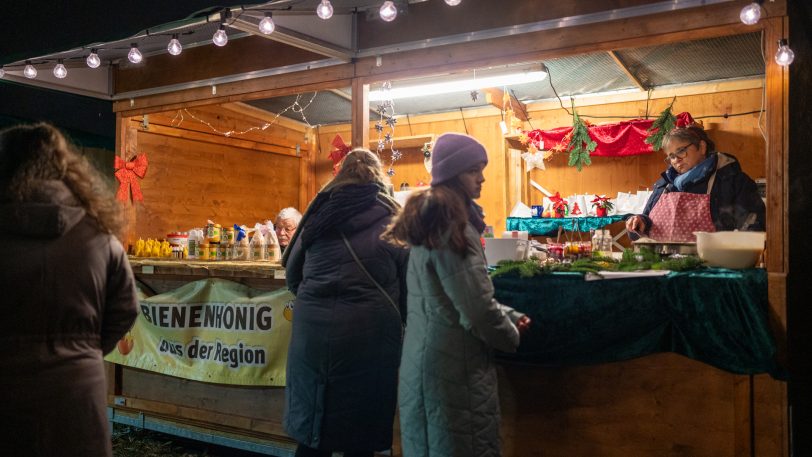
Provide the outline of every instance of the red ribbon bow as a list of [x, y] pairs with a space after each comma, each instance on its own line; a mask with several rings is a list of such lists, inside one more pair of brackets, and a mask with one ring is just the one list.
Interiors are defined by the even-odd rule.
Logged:
[[351, 149], [343, 140], [338, 133], [334, 138], [331, 144], [334, 149], [328, 154], [334, 163], [333, 170], [333, 174], [336, 175], [338, 171], [340, 163], [345, 156], [349, 153]]
[[146, 173], [148, 165], [147, 157], [143, 154], [139, 154], [134, 159], [127, 161], [118, 156], [115, 157], [115, 178], [119, 181], [120, 185], [116, 194], [116, 198], [121, 201], [128, 201], [130, 196], [130, 191], [132, 191], [132, 199], [135, 200], [143, 201], [143, 195], [137, 179], [143, 179]]
[[676, 116], [675, 126], [678, 128], [683, 128], [688, 127], [694, 124], [694, 120], [691, 115], [687, 112], [682, 112]]

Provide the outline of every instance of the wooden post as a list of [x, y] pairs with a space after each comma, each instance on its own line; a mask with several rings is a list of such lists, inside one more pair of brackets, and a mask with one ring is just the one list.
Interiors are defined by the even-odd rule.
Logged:
[[351, 146], [354, 148], [360, 147], [367, 148], [369, 144], [369, 85], [364, 83], [358, 78], [352, 79], [352, 131]]

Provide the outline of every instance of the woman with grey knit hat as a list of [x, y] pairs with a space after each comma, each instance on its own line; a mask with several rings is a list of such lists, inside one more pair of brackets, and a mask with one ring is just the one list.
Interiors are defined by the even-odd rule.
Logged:
[[499, 421], [500, 417], [496, 373], [492, 360], [493, 349], [514, 353], [519, 343], [520, 334], [531, 325], [528, 317], [495, 301], [480, 238], [485, 226], [481, 209], [473, 200], [479, 198], [484, 180], [483, 171], [488, 161], [485, 148], [471, 136], [447, 132], [437, 139], [432, 152], [432, 180], [430, 188], [414, 194], [383, 235], [390, 242], [411, 247], [407, 277], [407, 323], [399, 376], [399, 393], [401, 441], [404, 457], [447, 456], [500, 456]]

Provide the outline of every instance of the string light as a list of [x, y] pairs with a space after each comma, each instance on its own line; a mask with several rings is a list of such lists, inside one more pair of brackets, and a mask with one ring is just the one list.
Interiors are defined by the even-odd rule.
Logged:
[[127, 56], [129, 61], [135, 64], [140, 63], [143, 59], [143, 55], [138, 48], [137, 43], [132, 43], [129, 51]]
[[763, 3], [763, 0], [756, 0], [742, 8], [740, 15], [740, 19], [744, 24], [749, 25], [753, 25], [757, 23], [760, 19], [761, 15], [761, 3]]
[[173, 34], [172, 37], [167, 46], [167, 51], [172, 55], [176, 56], [182, 54], [182, 45], [178, 39], [179, 34]]
[[778, 49], [775, 55], [775, 60], [778, 65], [785, 67], [791, 64], [794, 60], [795, 56], [793, 51], [789, 48], [787, 39], [782, 39], [778, 41]]
[[64, 64], [62, 59], [59, 59], [57, 65], [54, 67], [53, 72], [54, 76], [59, 79], [64, 79], [67, 75], [67, 70]]
[[381, 6], [379, 12], [381, 19], [387, 22], [393, 21], [397, 16], [397, 8], [391, 0], [386, 0]]
[[30, 61], [26, 61], [26, 65], [23, 72], [24, 76], [29, 79], [33, 79], [36, 78], [38, 72], [37, 72], [36, 68], [32, 65]]
[[268, 35], [274, 32], [275, 28], [275, 24], [272, 18], [272, 12], [265, 12], [265, 16], [259, 23], [258, 27], [260, 32], [264, 34]]
[[461, 2], [461, 0], [445, 0], [445, 3], [451, 6], [455, 6], [460, 4]]
[[330, 0], [322, 0], [320, 4], [317, 6], [316, 11], [317, 14], [321, 19], [326, 20], [332, 17], [333, 13], [333, 7], [331, 4]]
[[312, 127], [306, 117], [304, 112], [308, 108], [315, 98], [318, 92], [314, 92], [309, 101], [303, 107], [300, 102], [301, 98], [301, 94], [297, 94], [296, 99], [293, 103], [278, 113], [276, 113], [274, 118], [269, 122], [264, 123], [262, 126], [253, 126], [247, 129], [238, 131], [234, 130], [223, 131], [216, 128], [209, 122], [197, 117], [187, 109], [179, 110], [170, 123], [172, 127], [179, 127], [185, 119], [183, 113], [185, 113], [191, 118], [209, 127], [214, 132], [227, 137], [243, 135], [253, 131], [262, 130], [266, 130], [278, 121], [279, 117], [283, 115], [286, 111], [291, 111], [300, 115], [303, 121], [308, 127]]
[[93, 48], [92, 47], [91, 51], [86, 60], [86, 64], [91, 68], [97, 68], [101, 65], [101, 61], [97, 53], [97, 49]]
[[228, 37], [225, 31], [225, 24], [221, 23], [218, 30], [214, 34], [212, 38], [213, 43], [217, 46], [222, 47], [226, 45], [228, 41]]

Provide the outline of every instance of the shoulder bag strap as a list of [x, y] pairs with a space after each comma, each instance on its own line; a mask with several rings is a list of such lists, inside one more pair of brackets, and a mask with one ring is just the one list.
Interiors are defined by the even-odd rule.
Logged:
[[400, 314], [400, 310], [399, 308], [392, 298], [387, 292], [373, 277], [365, 267], [355, 252], [346, 236], [342, 231], [341, 236], [348, 250], [353, 258], [360, 268], [368, 278], [378, 289], [386, 298], [387, 300], [393, 307], [401, 318], [402, 323], [402, 317]]

